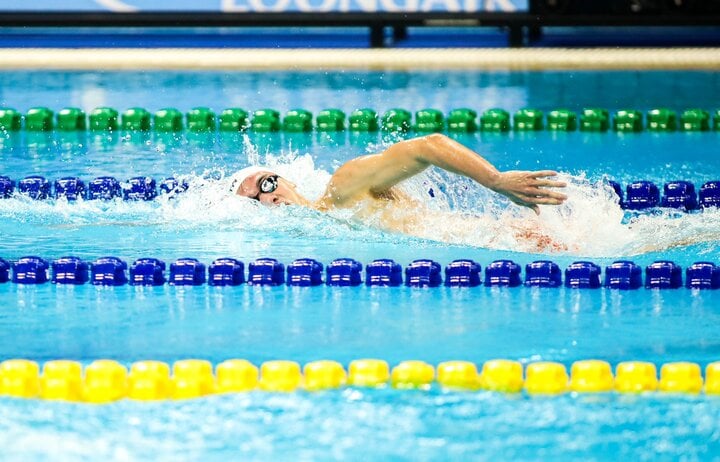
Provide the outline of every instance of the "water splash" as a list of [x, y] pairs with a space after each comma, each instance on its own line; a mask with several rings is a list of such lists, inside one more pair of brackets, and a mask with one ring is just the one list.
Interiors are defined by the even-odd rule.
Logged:
[[[271, 230], [274, 237], [319, 238], [365, 242], [398, 240], [398, 230], [405, 234], [399, 241], [411, 246], [416, 238], [465, 246], [525, 252], [539, 252], [594, 257], [630, 256], [704, 242], [715, 249], [720, 241], [720, 211], [712, 210], [690, 214], [664, 210], [630, 216], [622, 210], [612, 189], [602, 180], [592, 181], [583, 176], [560, 175], [560, 179], [567, 182], [568, 201], [561, 206], [542, 206], [540, 215], [536, 216], [531, 210], [513, 205], [505, 198], [475, 184], [471, 180], [434, 169], [429, 170], [401, 184], [401, 189], [413, 199], [413, 207], [395, 207], [368, 214], [357, 209], [339, 210], [327, 214], [300, 207], [265, 207], [254, 201], [229, 194], [226, 178], [234, 172], [205, 172], [180, 178], [190, 185], [189, 191], [176, 195], [163, 195], [154, 202], [96, 201], [81, 201], [69, 203], [65, 200], [34, 201], [21, 195], [0, 202], [1, 229], [10, 233], [10, 223], [52, 228], [94, 226], [127, 227], [156, 227], [164, 231], [190, 230], [194, 232], [256, 233], [260, 230]], [[331, 174], [316, 167], [311, 156], [291, 152], [279, 156], [263, 155], [267, 166], [296, 184], [303, 195], [315, 199], [321, 196]]]
[[432, 187], [434, 198], [428, 199], [442, 215], [425, 222], [421, 228], [421, 233], [425, 238], [435, 233], [447, 242], [498, 249], [531, 252], [543, 252], [592, 257], [630, 256], [704, 243], [717, 247], [720, 240], [720, 210], [711, 209], [693, 213], [685, 213], [670, 209], [658, 209], [648, 212], [632, 214], [623, 210], [616, 195], [605, 179], [591, 181], [583, 175], [559, 174], [558, 179], [567, 183], [565, 191], [569, 199], [561, 206], [541, 206], [540, 216], [527, 209], [512, 205], [507, 199], [472, 184], [471, 180], [461, 179], [444, 173], [432, 172], [421, 179], [410, 181], [408, 190], [421, 199], [424, 190]]

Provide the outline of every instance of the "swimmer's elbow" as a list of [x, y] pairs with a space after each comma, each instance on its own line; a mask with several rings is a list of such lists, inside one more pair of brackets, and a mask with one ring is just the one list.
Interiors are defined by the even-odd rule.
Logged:
[[415, 138], [398, 143], [398, 145], [403, 145], [412, 146], [416, 151], [418, 146], [421, 146], [427, 148], [424, 150], [431, 149], [435, 149], [439, 147], [446, 146], [451, 140], [449, 137], [441, 133], [432, 133], [424, 136]]
[[446, 143], [450, 140], [452, 139], [447, 136], [447, 135], [440, 133], [434, 133], [426, 135], [423, 138], [429, 142], [432, 143]]
[[409, 141], [414, 142], [411, 152], [416, 162], [424, 164], [436, 164], [439, 158], [447, 154], [452, 143], [451, 139], [445, 135], [440, 133], [433, 133]]
[[398, 161], [402, 158], [405, 165], [414, 165], [416, 167], [425, 167], [435, 163], [435, 159], [439, 156], [441, 156], [447, 151], [449, 138], [445, 135], [438, 133], [435, 133], [399, 142], [387, 149], [385, 155]]

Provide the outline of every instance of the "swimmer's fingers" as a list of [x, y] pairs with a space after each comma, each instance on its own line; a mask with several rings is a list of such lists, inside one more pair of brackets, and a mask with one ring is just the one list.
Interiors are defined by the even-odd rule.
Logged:
[[533, 204], [552, 205], [558, 205], [563, 204], [564, 198], [547, 197], [533, 197], [527, 201]]
[[559, 205], [563, 203], [565, 199], [561, 198], [542, 196], [538, 196], [524, 195], [518, 195], [517, 200], [512, 201], [520, 205], [524, 205], [528, 206], [533, 204], [548, 205]]
[[538, 216], [540, 212], [538, 205], [536, 205], [528, 201], [529, 200], [522, 199], [519, 197], [511, 197], [510, 199], [514, 204], [526, 207], [532, 209]]
[[525, 188], [522, 192], [514, 193], [519, 197], [524, 200], [532, 201], [536, 198], [551, 198], [557, 200], [561, 202], [567, 199], [567, 195], [559, 192], [543, 188], [530, 186]]
[[551, 170], [542, 170], [538, 171], [535, 171], [529, 172], [531, 177], [536, 178], [540, 178], [553, 177], [558, 175], [558, 172]]
[[540, 188], [535, 188], [531, 193], [531, 197], [546, 197], [556, 199], [562, 201], [567, 200], [567, 195], [556, 191]]
[[518, 205], [527, 207], [531, 209], [539, 216], [540, 211], [538, 205], [560, 205], [563, 203], [564, 199], [549, 197], [530, 196], [523, 194], [519, 194], [511, 199], [512, 202]]
[[564, 182], [544, 179], [539, 179], [535, 178], [534, 182], [533, 180], [533, 185], [537, 187], [542, 187], [563, 188], [567, 186], [568, 185]]
[[545, 170], [541, 171], [533, 172], [531, 174], [532, 181], [532, 185], [538, 187], [563, 188], [567, 186], [566, 182], [548, 179], [546, 178], [556, 176], [557, 172], [549, 170]]

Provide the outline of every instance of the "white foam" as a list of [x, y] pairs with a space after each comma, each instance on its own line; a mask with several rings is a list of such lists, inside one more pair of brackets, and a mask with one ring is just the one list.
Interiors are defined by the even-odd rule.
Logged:
[[[448, 243], [512, 251], [553, 253], [594, 257], [612, 257], [660, 251], [675, 247], [720, 241], [720, 211], [714, 210], [688, 214], [672, 210], [656, 210], [628, 219], [611, 187], [603, 179], [592, 183], [583, 175], [560, 174], [558, 179], [568, 183], [565, 189], [568, 199], [562, 206], [542, 206], [539, 217], [529, 209], [513, 205], [505, 198], [476, 185], [470, 180], [435, 170], [429, 171], [402, 184], [403, 189], [428, 208], [419, 224], [410, 230], [411, 234]], [[401, 219], [407, 211], [398, 210], [395, 218]], [[427, 194], [432, 188], [434, 197]]]
[[[398, 208], [390, 211], [391, 218], [407, 222], [405, 231], [412, 236], [453, 244], [502, 250], [555, 253], [593, 257], [633, 255], [706, 242], [715, 245], [720, 241], [720, 211], [712, 210], [688, 214], [671, 211], [640, 215], [628, 221], [611, 188], [602, 181], [592, 182], [583, 176], [559, 175], [566, 182], [568, 199], [562, 206], [542, 206], [538, 217], [531, 210], [510, 204], [508, 200], [461, 177], [432, 169], [400, 185], [420, 204], [414, 209]], [[296, 206], [269, 208], [249, 199], [229, 194], [224, 179], [209, 179], [204, 175], [192, 175], [181, 178], [189, 183], [189, 190], [175, 197], [161, 196], [153, 202], [97, 201], [79, 201], [71, 204], [64, 200], [35, 201], [19, 196], [0, 201], [0, 216], [16, 222], [43, 226], [124, 225], [152, 225], [175, 229], [209, 229], [226, 232], [255, 232], [259, 229], [270, 229], [292, 237], [321, 237], [358, 241], [387, 240], [386, 225], [381, 216], [366, 216], [358, 223], [357, 210], [341, 210], [326, 214]], [[298, 185], [300, 192], [313, 200], [321, 195], [331, 174], [315, 166], [311, 156], [292, 154], [278, 156], [265, 155], [265, 164]], [[432, 188], [434, 197], [427, 193]], [[221, 172], [227, 176], [234, 172]]]

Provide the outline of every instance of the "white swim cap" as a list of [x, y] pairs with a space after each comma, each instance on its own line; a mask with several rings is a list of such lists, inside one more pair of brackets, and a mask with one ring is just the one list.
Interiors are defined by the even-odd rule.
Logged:
[[228, 187], [231, 193], [236, 194], [238, 188], [243, 181], [247, 178], [261, 172], [273, 172], [266, 167], [260, 166], [250, 166], [240, 170], [229, 177]]

